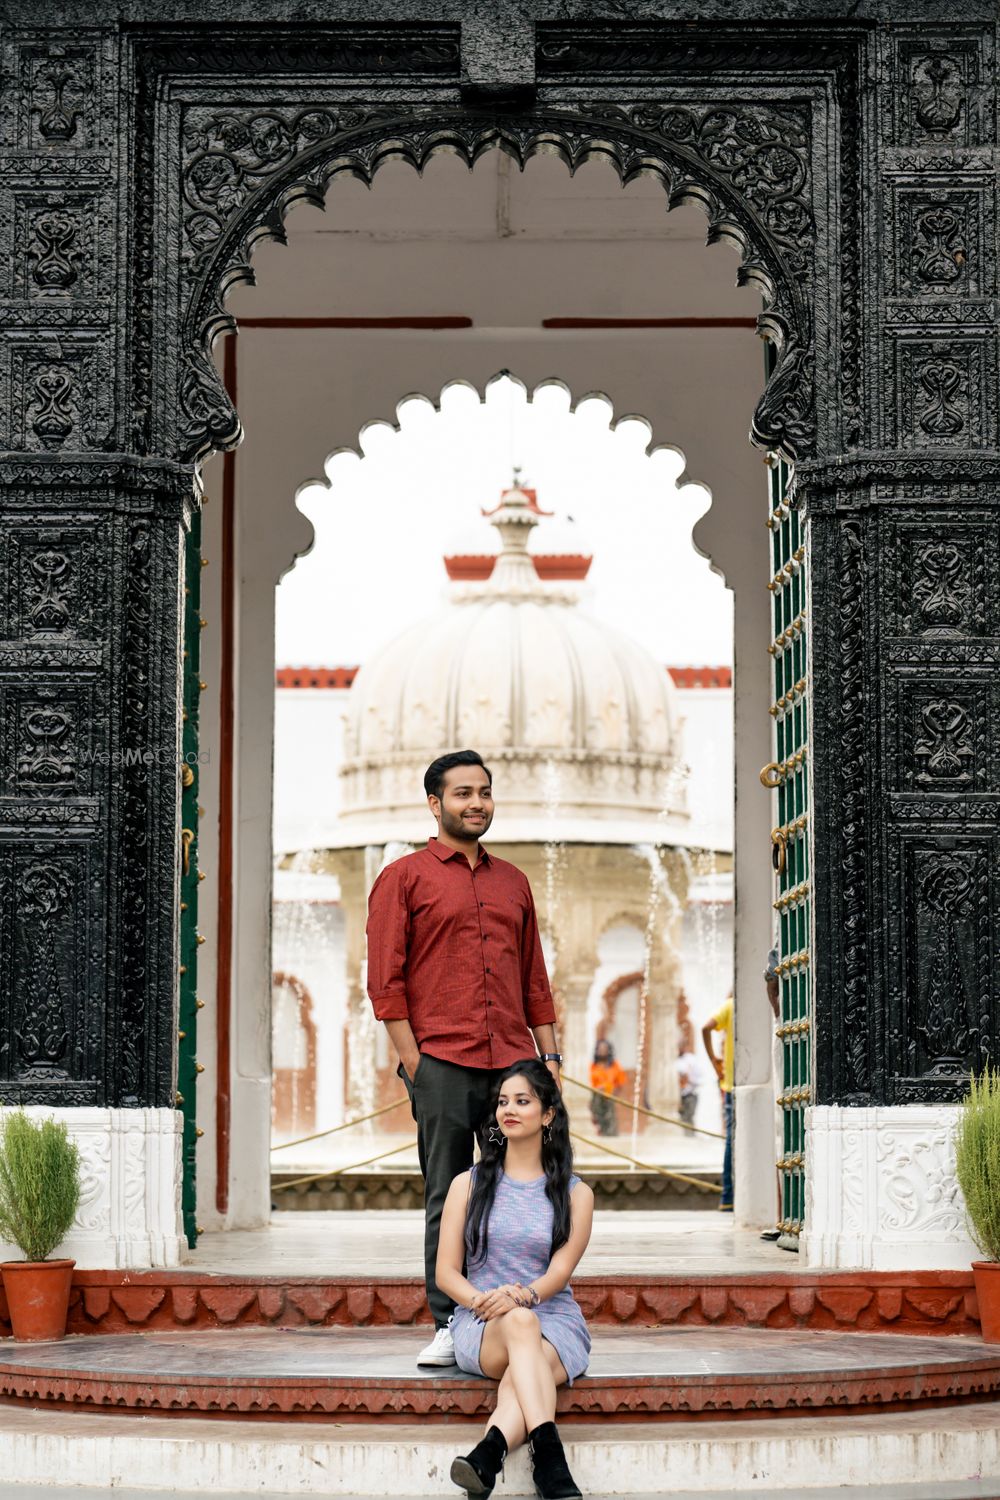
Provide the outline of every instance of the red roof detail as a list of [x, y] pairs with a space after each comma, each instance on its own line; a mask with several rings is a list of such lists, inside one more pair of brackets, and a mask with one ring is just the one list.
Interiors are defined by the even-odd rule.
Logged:
[[287, 666], [276, 669], [275, 684], [277, 688], [288, 689], [304, 688], [345, 690], [350, 688], [359, 669], [357, 666], [319, 667], [301, 667]]
[[[282, 689], [324, 689], [345, 690], [350, 688], [360, 667], [351, 665], [332, 667], [303, 667], [287, 666], [276, 669], [275, 686]], [[732, 689], [732, 669], [728, 666], [667, 666], [667, 670], [675, 686], [682, 691], [705, 689]]]
[[[537, 575], [543, 581], [581, 581], [587, 577], [592, 561], [592, 557], [576, 554], [532, 554], [531, 558]], [[496, 554], [459, 554], [443, 558], [448, 578], [457, 582], [482, 582], [488, 580], [492, 575], [496, 560]]]
[[587, 577], [593, 558], [580, 554], [535, 554], [531, 556], [538, 576], [542, 581], [581, 581]]
[[675, 686], [680, 690], [717, 689], [732, 689], [732, 669], [728, 666], [669, 666], [667, 669]]
[[495, 554], [462, 554], [443, 558], [449, 579], [460, 582], [479, 582], [488, 580], [492, 574], [496, 559]]

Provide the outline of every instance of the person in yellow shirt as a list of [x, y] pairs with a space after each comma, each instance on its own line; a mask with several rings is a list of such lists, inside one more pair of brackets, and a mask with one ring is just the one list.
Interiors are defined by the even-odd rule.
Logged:
[[[731, 994], [702, 1028], [703, 1042], [717, 1076], [722, 1097], [725, 1138], [720, 1211], [733, 1212], [732, 1152], [734, 1129], [734, 1004]], [[723, 1052], [721, 1060], [715, 1052], [712, 1038], [713, 1032], [721, 1032], [723, 1037]]]
[[607, 1039], [601, 1038], [596, 1043], [590, 1071], [590, 1086], [599, 1092], [591, 1095], [591, 1115], [599, 1134], [608, 1137], [617, 1133], [617, 1114], [614, 1098], [615, 1093], [627, 1083], [627, 1075], [616, 1059], [613, 1046]]

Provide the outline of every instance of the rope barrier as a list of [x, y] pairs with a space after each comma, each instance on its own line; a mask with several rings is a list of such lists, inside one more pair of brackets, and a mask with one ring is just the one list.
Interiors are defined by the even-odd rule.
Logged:
[[335, 1178], [415, 1147], [417, 1142], [413, 1139], [362, 1161], [323, 1172], [272, 1185], [272, 1192], [276, 1193], [331, 1178]]
[[599, 1142], [570, 1131], [571, 1138], [588, 1146], [593, 1147], [648, 1171], [652, 1171], [672, 1179], [696, 1186], [706, 1192], [713, 1192], [721, 1195], [722, 1190], [721, 1185], [690, 1175], [673, 1171], [652, 1163], [645, 1163], [624, 1153], [616, 1151]]
[[680, 1127], [685, 1130], [721, 1140], [725, 1140], [725, 1134], [692, 1125], [676, 1117], [664, 1116], [627, 1100], [611, 1096], [563, 1073], [562, 1080], [585, 1090], [592, 1095], [614, 1098], [614, 1102], [655, 1120]]
[[[670, 1170], [657, 1164], [645, 1162], [571, 1131], [571, 1138], [587, 1146], [597, 1149], [640, 1168], [699, 1188], [703, 1191], [721, 1193], [721, 1186], [691, 1175]], [[410, 1140], [359, 1162], [272, 1185], [272, 1192], [276, 1193], [338, 1177], [411, 1149], [416, 1145], [416, 1140]]]
[[314, 1141], [369, 1121], [409, 1103], [405, 1096], [368, 1114], [353, 1119], [336, 1126], [296, 1139], [283, 1142], [270, 1148], [272, 1153]]

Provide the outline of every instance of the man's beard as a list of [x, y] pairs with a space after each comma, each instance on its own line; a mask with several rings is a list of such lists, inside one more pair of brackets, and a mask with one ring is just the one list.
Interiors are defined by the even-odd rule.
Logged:
[[492, 820], [492, 815], [487, 813], [481, 823], [473, 824], [464, 821], [462, 815], [452, 815], [442, 808], [441, 817], [443, 831], [452, 837], [463, 841], [474, 842], [481, 838], [489, 828]]

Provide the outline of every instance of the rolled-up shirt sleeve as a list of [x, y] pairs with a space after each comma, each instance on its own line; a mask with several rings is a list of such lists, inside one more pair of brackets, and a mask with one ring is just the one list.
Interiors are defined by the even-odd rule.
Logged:
[[525, 1018], [529, 1027], [555, 1023], [556, 1015], [542, 948], [534, 903], [529, 890], [528, 897], [528, 908], [524, 918], [521, 942], [521, 966], [523, 999]]
[[367, 930], [368, 949], [367, 988], [378, 1021], [404, 1020], [409, 1018], [406, 988], [406, 968], [410, 915], [403, 873], [398, 862], [388, 866], [375, 881], [369, 896]]

